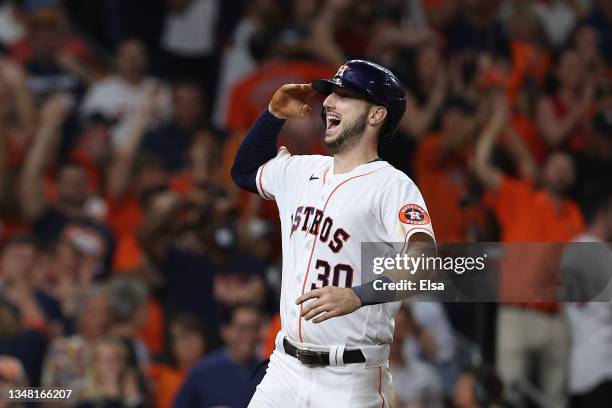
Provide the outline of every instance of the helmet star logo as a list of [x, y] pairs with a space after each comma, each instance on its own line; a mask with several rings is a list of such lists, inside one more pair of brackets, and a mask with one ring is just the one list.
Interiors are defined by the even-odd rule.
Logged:
[[346, 65], [342, 65], [338, 70], [335, 76], [339, 78], [342, 78], [345, 72], [351, 68], [349, 66], [345, 64]]

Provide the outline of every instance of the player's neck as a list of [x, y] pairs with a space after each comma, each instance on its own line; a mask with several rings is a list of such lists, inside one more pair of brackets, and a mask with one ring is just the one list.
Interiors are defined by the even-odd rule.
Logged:
[[378, 153], [375, 146], [359, 145], [345, 152], [341, 152], [334, 155], [334, 174], [341, 174], [350, 172], [358, 166], [374, 161], [378, 158]]

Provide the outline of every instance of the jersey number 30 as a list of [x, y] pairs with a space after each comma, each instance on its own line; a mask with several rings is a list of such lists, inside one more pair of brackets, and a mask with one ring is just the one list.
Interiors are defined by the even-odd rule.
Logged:
[[[333, 269], [333, 274], [331, 278], [331, 286], [340, 287], [340, 281], [343, 274], [344, 276], [343, 284], [346, 289], [352, 287], [353, 275], [354, 270], [350, 265], [344, 264], [337, 264]], [[321, 282], [320, 286], [313, 282], [310, 289], [312, 290], [330, 285], [330, 276], [332, 269], [330, 265], [327, 261], [318, 259], [315, 265], [315, 269], [319, 271], [317, 280]]]

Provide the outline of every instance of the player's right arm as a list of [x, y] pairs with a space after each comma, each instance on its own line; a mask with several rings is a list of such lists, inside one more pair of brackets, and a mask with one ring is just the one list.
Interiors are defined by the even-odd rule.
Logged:
[[273, 196], [273, 192], [264, 190], [262, 186], [257, 183], [261, 181], [261, 172], [258, 181], [258, 172], [260, 168], [276, 156], [276, 147], [278, 136], [286, 119], [304, 117], [312, 110], [307, 101], [314, 93], [310, 84], [285, 84], [275, 92], [268, 107], [248, 131], [237, 153], [231, 171], [232, 178], [238, 187], [254, 193], [259, 193], [265, 196]]

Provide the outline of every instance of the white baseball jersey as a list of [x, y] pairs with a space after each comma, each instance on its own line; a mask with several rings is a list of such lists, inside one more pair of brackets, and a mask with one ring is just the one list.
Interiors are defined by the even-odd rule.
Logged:
[[292, 341], [317, 345], [343, 345], [354, 347], [391, 343], [394, 330], [394, 316], [400, 304], [396, 302], [363, 307], [350, 314], [317, 323], [300, 318], [301, 306], [294, 304], [297, 298], [308, 291], [325, 286], [351, 287], [361, 284], [361, 242], [407, 242], [413, 233], [422, 232], [434, 237], [431, 221], [419, 190], [411, 179], [385, 161], [376, 161], [358, 166], [349, 173], [334, 174], [333, 157], [315, 155], [293, 156], [282, 147], [277, 156], [260, 167], [257, 174], [257, 189], [263, 198], [276, 201], [281, 222], [283, 259], [280, 312], [282, 329]]

